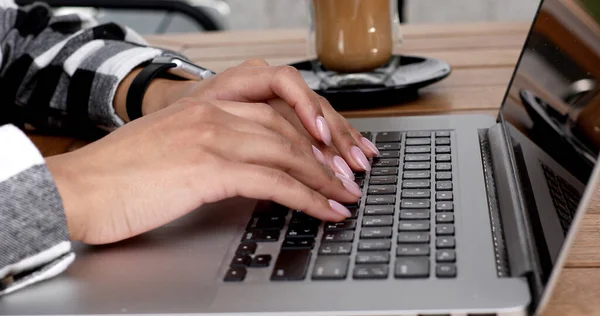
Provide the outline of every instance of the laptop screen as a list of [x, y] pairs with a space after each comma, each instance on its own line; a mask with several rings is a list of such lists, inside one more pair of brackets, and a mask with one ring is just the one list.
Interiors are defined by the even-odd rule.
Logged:
[[600, 31], [600, 0], [544, 0], [541, 6], [508, 91], [499, 117], [510, 136], [517, 168], [533, 231], [544, 283], [547, 281], [559, 255], [583, 192], [594, 167], [600, 146]]

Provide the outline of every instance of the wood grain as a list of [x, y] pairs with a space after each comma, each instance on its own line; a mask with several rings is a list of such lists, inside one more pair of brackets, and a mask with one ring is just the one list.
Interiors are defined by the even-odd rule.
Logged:
[[[495, 116], [501, 103], [530, 23], [503, 22], [499, 23], [474, 23], [445, 25], [403, 25], [404, 44], [396, 50], [401, 53], [424, 55], [448, 61], [453, 68], [452, 74], [446, 79], [423, 90], [417, 100], [394, 106], [342, 112], [348, 117], [455, 114], [475, 113]], [[217, 71], [222, 71], [228, 67], [236, 65], [249, 58], [263, 58], [275, 65], [287, 64], [307, 58], [306, 30], [270, 30], [262, 31], [225, 32], [148, 37], [151, 43], [182, 52], [187, 55], [195, 62]], [[600, 315], [600, 301], [596, 297], [600, 291], [600, 213], [600, 194], [595, 194], [569, 255], [566, 268], [561, 276], [559, 284], [545, 315]], [[46, 157], [75, 149], [86, 143], [69, 138], [33, 135], [32, 139]]]

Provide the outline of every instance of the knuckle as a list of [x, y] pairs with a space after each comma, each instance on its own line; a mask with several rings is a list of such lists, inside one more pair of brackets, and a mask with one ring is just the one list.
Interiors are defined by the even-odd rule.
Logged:
[[276, 71], [276, 75], [282, 77], [287, 77], [298, 76], [300, 75], [299, 71], [295, 68], [291, 66], [287, 65], [283, 66], [278, 66]]
[[277, 170], [271, 169], [267, 172], [267, 176], [272, 184], [274, 188], [283, 187], [291, 187], [293, 182], [291, 176], [290, 176], [284, 172]]
[[208, 122], [201, 124], [195, 132], [195, 138], [202, 141], [203, 142], [209, 140], [214, 140], [218, 138], [219, 136], [223, 136], [223, 132], [220, 126], [216, 124]]
[[248, 65], [265, 66], [269, 66], [268, 62], [264, 59], [260, 58], [251, 58], [244, 63]]

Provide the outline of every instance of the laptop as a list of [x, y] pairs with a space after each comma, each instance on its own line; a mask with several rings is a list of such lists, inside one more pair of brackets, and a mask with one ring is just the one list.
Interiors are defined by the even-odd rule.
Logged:
[[600, 112], [595, 82], [600, 72], [600, 12], [592, 1], [547, 0], [542, 2], [497, 117], [481, 115], [371, 118], [350, 121], [379, 147], [382, 156], [373, 160], [372, 172], [355, 176], [365, 195], [358, 204], [349, 205], [354, 217], [340, 223], [325, 223], [271, 202], [237, 198], [202, 207], [186, 217], [141, 236], [117, 244], [98, 247], [76, 245], [77, 258], [74, 264], [61, 276], [0, 298], [0, 315], [190, 314], [333, 315], [525, 315], [539, 312], [547, 305], [598, 178], [597, 159], [599, 144], [595, 114]]

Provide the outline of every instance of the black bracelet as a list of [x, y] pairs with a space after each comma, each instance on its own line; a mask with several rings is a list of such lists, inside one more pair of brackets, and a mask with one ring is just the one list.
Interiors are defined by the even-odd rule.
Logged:
[[128, 90], [126, 100], [126, 108], [130, 121], [132, 121], [143, 116], [142, 110], [142, 106], [145, 93], [153, 79], [157, 77], [166, 70], [178, 66], [174, 63], [164, 63], [158, 64], [154, 63], [150, 63], [139, 73], [136, 76], [132, 82]]

